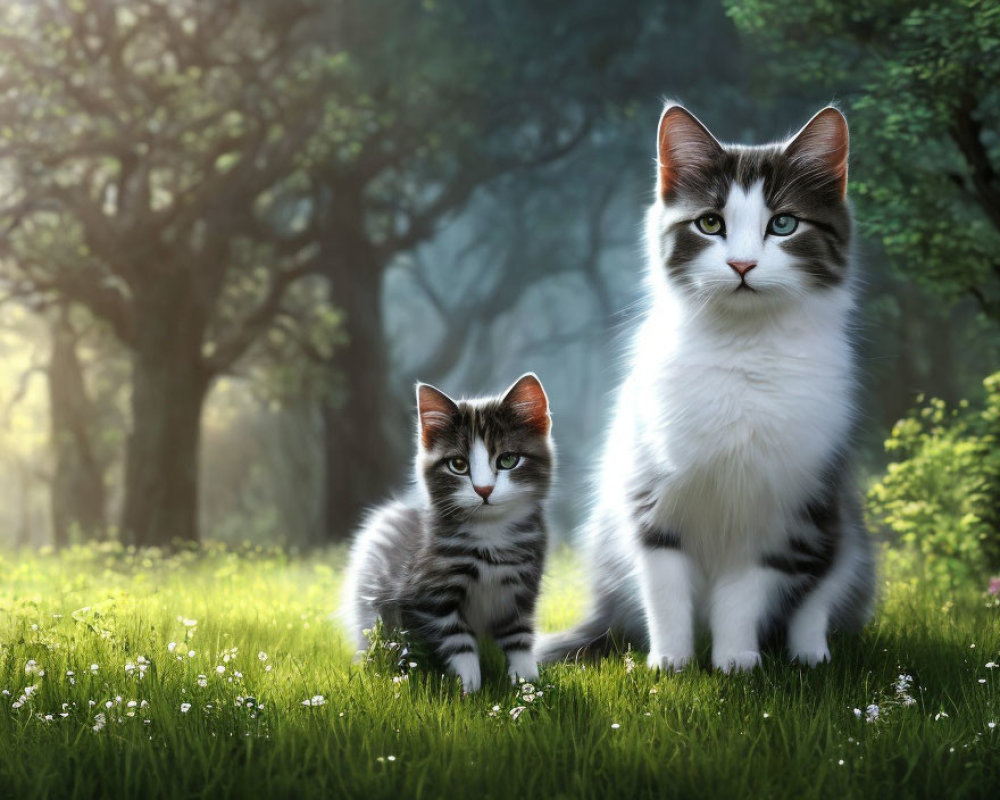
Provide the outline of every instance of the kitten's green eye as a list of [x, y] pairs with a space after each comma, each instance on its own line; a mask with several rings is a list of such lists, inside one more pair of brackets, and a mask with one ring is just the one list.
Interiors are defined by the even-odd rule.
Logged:
[[706, 214], [696, 220], [695, 224], [700, 231], [708, 235], [719, 235], [724, 233], [724, 225], [721, 217], [715, 214]]
[[786, 236], [791, 234], [797, 229], [799, 220], [794, 216], [786, 214], [773, 216], [768, 225], [768, 233], [780, 236]]
[[500, 469], [509, 470], [514, 468], [520, 461], [520, 456], [513, 453], [504, 453], [498, 459], [497, 464]]
[[447, 465], [450, 471], [458, 475], [463, 475], [469, 472], [469, 466], [466, 459], [459, 457], [455, 457], [448, 460]]

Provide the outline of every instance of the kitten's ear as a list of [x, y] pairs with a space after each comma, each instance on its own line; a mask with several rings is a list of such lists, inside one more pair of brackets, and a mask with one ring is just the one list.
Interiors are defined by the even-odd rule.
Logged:
[[677, 185], [679, 177], [686, 171], [707, 167], [724, 152], [722, 146], [699, 120], [681, 106], [671, 104], [666, 107], [660, 118], [658, 133], [658, 196], [664, 200]]
[[502, 400], [502, 404], [510, 408], [524, 425], [542, 435], [548, 435], [551, 425], [547, 396], [539, 380], [534, 373], [526, 373], [515, 382], [507, 391]]
[[416, 389], [421, 441], [425, 449], [433, 446], [435, 439], [445, 430], [453, 425], [455, 416], [458, 412], [458, 408], [454, 401], [441, 391], [428, 384], [418, 383]]
[[829, 106], [818, 112], [792, 139], [785, 147], [785, 154], [793, 159], [821, 164], [833, 179], [842, 200], [846, 196], [848, 167], [849, 139], [848, 124], [843, 114], [836, 108]]

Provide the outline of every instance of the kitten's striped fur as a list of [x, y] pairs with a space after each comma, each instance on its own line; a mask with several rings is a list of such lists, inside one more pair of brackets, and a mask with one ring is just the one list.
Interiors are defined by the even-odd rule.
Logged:
[[789, 142], [759, 147], [721, 145], [690, 113], [675, 104], [664, 111], [659, 127], [657, 196], [647, 218], [651, 308], [636, 337], [630, 371], [619, 395], [597, 485], [598, 502], [586, 529], [595, 595], [591, 615], [575, 629], [547, 638], [539, 648], [540, 661], [557, 660], [622, 639], [647, 648], [652, 669], [679, 669], [692, 661], [697, 622], [711, 630], [713, 666], [728, 671], [756, 666], [764, 642], [784, 639], [791, 657], [810, 665], [829, 658], [828, 628], [856, 629], [869, 618], [874, 590], [873, 545], [864, 527], [849, 467], [854, 412], [855, 360], [849, 333], [855, 285], [850, 256], [850, 216], [846, 198], [848, 139], [846, 120], [835, 108], [823, 109]]
[[[373, 626], [377, 617], [429, 645], [450, 672], [460, 677], [465, 691], [476, 691], [481, 683], [477, 637], [492, 637], [506, 654], [511, 678], [535, 679], [538, 670], [533, 657], [535, 609], [547, 543], [543, 509], [553, 477], [554, 458], [547, 399], [538, 378], [527, 373], [500, 398], [456, 402], [424, 383], [417, 387], [420, 429], [416, 466], [416, 490], [406, 499], [393, 501], [376, 510], [362, 528], [352, 548], [345, 597], [346, 617], [360, 648], [367, 644], [362, 631]], [[513, 468], [503, 468], [501, 459], [514, 455], [519, 459]], [[468, 472], [456, 475], [455, 458]]]

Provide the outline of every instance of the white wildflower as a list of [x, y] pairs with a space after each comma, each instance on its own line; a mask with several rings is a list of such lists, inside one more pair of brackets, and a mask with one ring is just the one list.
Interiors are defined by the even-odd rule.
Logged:
[[866, 722], [870, 723], [876, 721], [879, 717], [880, 709], [877, 704], [869, 704], [866, 709]]
[[511, 709], [509, 713], [512, 719], [516, 721], [522, 713], [526, 710], [526, 706], [518, 706]]
[[191, 706], [191, 704], [186, 702], [180, 705], [180, 709], [181, 713], [186, 713], [190, 710]]
[[323, 706], [327, 702], [324, 696], [318, 694], [300, 702], [303, 706], [312, 707]]

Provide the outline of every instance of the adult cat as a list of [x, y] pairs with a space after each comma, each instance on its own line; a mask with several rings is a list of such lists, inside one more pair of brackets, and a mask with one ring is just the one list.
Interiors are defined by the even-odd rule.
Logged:
[[692, 662], [697, 622], [711, 629], [713, 666], [724, 671], [750, 669], [759, 663], [762, 640], [784, 638], [790, 657], [810, 665], [829, 659], [828, 628], [855, 629], [869, 619], [874, 589], [873, 556], [848, 468], [854, 414], [855, 366], [850, 330], [855, 291], [850, 251], [851, 221], [847, 200], [848, 127], [840, 111], [825, 107], [788, 142], [764, 146], [723, 146], [684, 107], [669, 105], [659, 121], [657, 195], [647, 217], [649, 312], [636, 337], [628, 375], [620, 390], [597, 483], [598, 503], [585, 530], [595, 591], [593, 610], [579, 627], [544, 639], [537, 651], [542, 662], [561, 659], [620, 638], [648, 647], [650, 668], [678, 670]]

